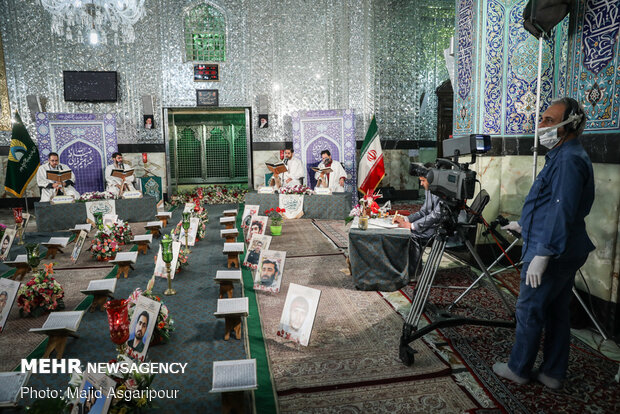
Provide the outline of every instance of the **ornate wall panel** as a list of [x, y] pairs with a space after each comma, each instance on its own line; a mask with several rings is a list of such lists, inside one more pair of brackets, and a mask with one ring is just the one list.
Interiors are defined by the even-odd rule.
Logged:
[[505, 9], [502, 1], [494, 0], [488, 0], [486, 7], [487, 14], [486, 29], [486, 57], [484, 87], [484, 108], [483, 131], [488, 134], [502, 134], [502, 107], [504, 92], [503, 84], [504, 80], [504, 54], [505, 38], [504, 34], [505, 20]]
[[620, 45], [618, 45], [618, 37], [620, 26], [620, 5], [617, 0], [587, 0], [579, 2], [578, 15], [576, 21], [574, 41], [572, 43], [572, 75], [570, 81], [570, 94], [584, 104], [588, 118], [586, 129], [592, 131], [616, 130], [620, 128], [619, 112], [620, 108]]
[[475, 127], [474, 122], [474, 105], [475, 97], [472, 91], [475, 81], [475, 70], [474, 66], [475, 54], [475, 37], [477, 33], [475, 29], [476, 20], [475, 9], [477, 3], [473, 0], [457, 0], [457, 34], [456, 41], [457, 45], [456, 58], [456, 80], [454, 114], [454, 133], [472, 133]]

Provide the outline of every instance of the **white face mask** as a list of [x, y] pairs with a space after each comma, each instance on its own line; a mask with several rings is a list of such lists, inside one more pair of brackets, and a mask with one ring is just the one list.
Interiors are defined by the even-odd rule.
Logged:
[[576, 114], [568, 117], [568, 119], [556, 125], [550, 127], [544, 128], [540, 128], [538, 132], [539, 140], [540, 144], [544, 146], [549, 149], [553, 148], [559, 143], [562, 138], [557, 135], [557, 131], [560, 127], [573, 122], [577, 120], [581, 120], [581, 116]]

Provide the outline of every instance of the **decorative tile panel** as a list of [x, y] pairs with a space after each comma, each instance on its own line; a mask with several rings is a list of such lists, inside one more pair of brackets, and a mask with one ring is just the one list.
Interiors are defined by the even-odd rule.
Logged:
[[456, 79], [454, 114], [455, 123], [454, 124], [454, 133], [469, 133], [473, 132], [474, 104], [475, 97], [471, 95], [472, 86], [475, 82], [474, 75], [474, 37], [476, 34], [474, 28], [474, 0], [458, 0], [457, 17], [458, 15], [457, 28], [457, 38]]

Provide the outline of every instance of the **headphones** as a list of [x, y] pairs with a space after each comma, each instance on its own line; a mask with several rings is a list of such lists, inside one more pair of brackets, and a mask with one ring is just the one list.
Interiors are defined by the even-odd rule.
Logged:
[[565, 97], [556, 101], [558, 103], [563, 103], [566, 107], [563, 118], [563, 121], [569, 121], [564, 127], [568, 133], [579, 132], [582, 123], [585, 124], [585, 115], [584, 111], [582, 107], [574, 98]]

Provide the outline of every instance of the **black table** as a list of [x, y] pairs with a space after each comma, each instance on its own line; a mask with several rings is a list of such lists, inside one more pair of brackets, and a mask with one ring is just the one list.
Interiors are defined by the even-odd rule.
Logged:
[[396, 291], [409, 283], [409, 254], [410, 232], [406, 229], [373, 229], [361, 230], [354, 223], [349, 232], [349, 259], [351, 263], [351, 270], [354, 283], [357, 289], [361, 290]]
[[[86, 222], [87, 217], [86, 204], [82, 202], [67, 204], [52, 205], [48, 202], [34, 202], [37, 227], [37, 231], [42, 232], [49, 232], [74, 228], [76, 224], [81, 224]], [[153, 197], [149, 196], [145, 196], [137, 199], [116, 199], [116, 213], [119, 219], [130, 222], [142, 222], [155, 220], [155, 216], [157, 209], [157, 200]]]
[[[304, 201], [303, 209], [304, 213], [303, 218], [312, 219], [345, 219], [349, 214], [351, 210], [352, 196], [350, 192], [346, 193], [334, 193], [330, 195], [304, 195]], [[261, 194], [255, 192], [248, 192], [245, 197], [245, 204], [256, 205], [260, 205], [259, 211], [263, 211], [271, 208], [275, 208], [279, 206], [279, 194]]]

